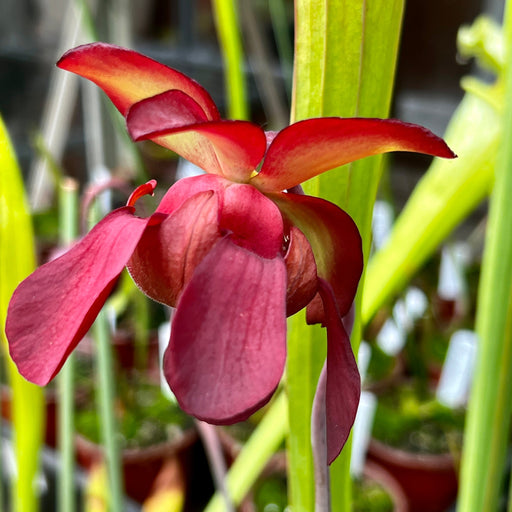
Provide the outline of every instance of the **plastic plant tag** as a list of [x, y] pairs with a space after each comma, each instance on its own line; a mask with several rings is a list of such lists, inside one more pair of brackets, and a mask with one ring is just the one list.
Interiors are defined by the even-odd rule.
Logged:
[[358, 367], [362, 383], [365, 381], [368, 368], [371, 358], [372, 350], [370, 345], [366, 341], [362, 341], [359, 348], [358, 353], [357, 361], [358, 363]]
[[405, 333], [409, 333], [413, 327], [413, 319], [408, 310], [405, 300], [401, 299], [396, 302], [393, 308], [393, 317], [395, 321], [396, 326]]
[[353, 428], [353, 444], [351, 456], [350, 469], [351, 475], [357, 478], [362, 476], [365, 463], [367, 450], [370, 440], [377, 403], [377, 398], [373, 393], [366, 391], [362, 391], [358, 410]]
[[407, 290], [404, 301], [405, 299], [406, 310], [410, 318], [415, 321], [421, 318], [425, 313], [427, 309], [428, 305], [428, 301], [427, 297], [424, 292], [420, 289], [416, 287], [411, 287]]
[[384, 201], [376, 201], [373, 210], [372, 226], [373, 244], [373, 249], [378, 250], [384, 245], [388, 238], [392, 228], [394, 216], [392, 205]]
[[451, 408], [457, 408], [463, 406], [466, 402], [472, 378], [477, 352], [477, 335], [474, 331], [468, 330], [458, 330], [451, 337], [445, 361], [436, 393], [436, 396], [439, 402]]
[[415, 321], [422, 317], [426, 310], [428, 305], [427, 296], [418, 288], [412, 287], [407, 290], [404, 298], [396, 302], [393, 308], [393, 315], [384, 324], [377, 336], [377, 343], [382, 350], [387, 354], [393, 356], [399, 353], [406, 343], [407, 334], [412, 330]]
[[464, 269], [468, 259], [468, 247], [464, 244], [457, 244], [443, 247], [439, 274], [438, 291], [439, 297], [446, 300], [450, 300], [459, 301], [463, 300], [466, 292], [466, 285], [464, 275]]
[[[163, 373], [163, 359], [165, 350], [167, 347], [170, 337], [170, 329], [171, 331], [170, 321], [160, 325], [158, 329], [159, 360], [160, 376], [160, 380], [161, 390], [164, 396], [176, 404], [176, 399], [169, 386], [165, 377]], [[172, 311], [171, 313], [171, 321], [172, 319]]]
[[388, 355], [393, 356], [399, 353], [405, 345], [406, 339], [406, 334], [404, 330], [399, 327], [393, 318], [387, 319], [377, 336], [376, 340], [379, 347]]

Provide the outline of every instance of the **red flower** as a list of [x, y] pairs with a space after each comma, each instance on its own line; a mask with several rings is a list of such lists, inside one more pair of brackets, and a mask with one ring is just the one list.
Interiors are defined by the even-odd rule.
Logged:
[[222, 120], [212, 99], [200, 85], [178, 72], [130, 50], [103, 44], [89, 44], [67, 52], [57, 65], [92, 80], [102, 88], [125, 117], [130, 135], [136, 140], [149, 139], [176, 152], [205, 170], [209, 174], [181, 180], [169, 189], [153, 215], [142, 219], [133, 214], [137, 198], [154, 191], [154, 180], [136, 189], [125, 206], [107, 215], [93, 230], [63, 256], [39, 268], [16, 288], [9, 307], [6, 330], [12, 357], [24, 377], [42, 386], [51, 380], [91, 325], [125, 265], [142, 291], [155, 300], [177, 308], [164, 364], [164, 373], [183, 410], [210, 423], [225, 424], [244, 419], [270, 399], [282, 376], [286, 352], [286, 317], [308, 305], [308, 322], [321, 322], [328, 328], [327, 431], [329, 462], [339, 454], [353, 423], [360, 394], [359, 375], [342, 319], [351, 308], [362, 269], [361, 241], [356, 226], [347, 214], [328, 201], [296, 193], [298, 184], [332, 168], [366, 156], [396, 150], [421, 152], [444, 157], [455, 156], [442, 140], [420, 127], [393, 120], [324, 118], [300, 121], [276, 133], [266, 132], [251, 122]]

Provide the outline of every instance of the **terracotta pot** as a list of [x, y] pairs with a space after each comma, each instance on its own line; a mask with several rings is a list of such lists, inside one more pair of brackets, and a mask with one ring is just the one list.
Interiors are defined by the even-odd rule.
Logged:
[[450, 454], [431, 455], [410, 453], [387, 445], [374, 439], [370, 443], [368, 454], [368, 460], [377, 463], [386, 469], [399, 483], [405, 492], [410, 509], [415, 512], [445, 512], [454, 502], [457, 495], [458, 483], [454, 457]]
[[[198, 438], [195, 429], [190, 429], [176, 440], [160, 443], [149, 447], [126, 449], [121, 452], [125, 492], [131, 498], [141, 503], [149, 496], [156, 479], [167, 461], [174, 458], [178, 459], [180, 464], [187, 470], [190, 466], [187, 459]], [[102, 448], [88, 439], [80, 435], [75, 435], [75, 442], [77, 463], [85, 469], [89, 469], [103, 459], [103, 453]]]

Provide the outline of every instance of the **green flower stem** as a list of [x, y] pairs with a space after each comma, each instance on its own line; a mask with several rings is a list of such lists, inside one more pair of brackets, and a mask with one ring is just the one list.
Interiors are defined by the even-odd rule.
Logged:
[[314, 461], [311, 445], [311, 413], [318, 380], [326, 355], [326, 349], [323, 337], [322, 328], [317, 325], [311, 326], [306, 325], [305, 312], [300, 312], [289, 320], [286, 390], [289, 403], [289, 413], [290, 433], [287, 440], [288, 454], [288, 484], [290, 499], [294, 512], [310, 512], [314, 510], [315, 500]]
[[[227, 489], [234, 504], [239, 505], [256, 480], [267, 463], [282, 443], [288, 431], [287, 414], [287, 399], [285, 393], [280, 392], [273, 401], [248, 441], [244, 445], [228, 473], [227, 478]], [[221, 492], [216, 492], [204, 512], [225, 512], [225, 502]]]
[[11, 507], [12, 512], [37, 512], [38, 502], [34, 482], [38, 468], [39, 452], [41, 446], [44, 426], [44, 396], [41, 388], [28, 382], [19, 374], [15, 365], [8, 355], [8, 346], [4, 328], [9, 300], [17, 285], [36, 268], [33, 229], [24, 193], [22, 177], [7, 131], [0, 116], [0, 298], [0, 332], [1, 346], [4, 353], [9, 381], [12, 392], [12, 408], [13, 442], [18, 474], [13, 480]]
[[[74, 356], [70, 355], [63, 367], [58, 378], [59, 402], [59, 445], [61, 461], [61, 469], [58, 484], [58, 509], [63, 512], [74, 512], [75, 508], [74, 473], [74, 374]], [[70, 178], [66, 178], [61, 181], [59, 188], [59, 235], [61, 245], [65, 247], [71, 244], [77, 235], [78, 215], [78, 183]]]
[[[340, 116], [387, 117], [390, 105], [404, 4], [404, 0], [384, 0], [369, 2], [362, 0], [295, 0], [296, 12], [294, 86], [292, 100], [292, 117], [294, 121], [309, 117], [326, 116]], [[300, 314], [292, 319], [288, 355], [288, 380], [290, 435], [290, 462], [289, 467], [291, 502], [296, 512], [308, 512], [314, 509], [314, 491], [309, 419], [314, 392], [325, 353], [325, 335], [322, 329], [304, 326], [304, 315]], [[356, 222], [362, 235], [365, 260], [368, 256], [371, 238], [371, 221], [373, 206], [382, 169], [382, 157], [373, 157], [352, 163], [344, 168], [331, 171], [304, 184], [304, 192], [329, 200], [346, 210]], [[350, 455], [350, 441], [338, 459], [331, 466], [332, 510], [343, 512], [351, 509], [351, 487], [349, 471]], [[352, 343], [356, 353], [359, 344], [361, 296], [359, 292], [356, 302], [356, 320], [352, 336]]]
[[235, 0], [213, 0], [212, 4], [216, 25], [218, 37], [224, 60], [225, 72], [225, 81], [228, 105], [228, 117], [232, 119], [248, 119], [249, 115], [246, 94], [246, 82], [244, 70], [243, 51]]
[[512, 329], [512, 213], [509, 202], [512, 195], [512, 87], [512, 4], [507, 2], [505, 14], [505, 39], [507, 47], [507, 60], [505, 74], [505, 108], [503, 122], [503, 136], [496, 163], [495, 184], [491, 197], [486, 243], [479, 289], [476, 328], [480, 340], [478, 361], [467, 414], [464, 448], [461, 471], [461, 483], [458, 510], [462, 512], [473, 512], [498, 509], [505, 459], [509, 446], [512, 405]]

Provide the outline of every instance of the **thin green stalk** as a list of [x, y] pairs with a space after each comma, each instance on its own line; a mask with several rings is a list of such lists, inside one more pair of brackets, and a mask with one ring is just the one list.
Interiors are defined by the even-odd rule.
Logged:
[[115, 414], [115, 398], [113, 358], [111, 348], [109, 326], [105, 311], [101, 311], [92, 327], [97, 347], [98, 370], [99, 378], [98, 383], [99, 403], [99, 412], [101, 420], [102, 438], [104, 447], [109, 484], [109, 500], [111, 512], [123, 512], [123, 485], [120, 453]]
[[227, 96], [228, 109], [228, 117], [234, 119], [248, 119], [249, 115], [246, 93], [246, 82], [244, 70], [243, 51], [238, 19], [237, 12], [236, 0], [213, 0], [212, 4], [216, 25], [218, 37], [224, 61], [225, 71], [225, 84]]
[[476, 329], [480, 339], [478, 363], [468, 408], [461, 473], [461, 483], [458, 510], [462, 512], [497, 511], [503, 479], [504, 464], [509, 445], [512, 408], [512, 371], [512, 286], [512, 210], [509, 205], [512, 194], [512, 87], [512, 3], [507, 1], [505, 16], [505, 39], [508, 51], [505, 75], [505, 108], [503, 122], [503, 136], [495, 171], [495, 184], [492, 194], [488, 221], [486, 242], [478, 298], [478, 308], [476, 320]]
[[[243, 447], [229, 471], [227, 477], [227, 489], [234, 504], [239, 505], [256, 480], [267, 463], [282, 443], [288, 431], [287, 414], [287, 401], [286, 394], [281, 392], [274, 400], [248, 441]], [[218, 491], [209, 503], [204, 512], [225, 512], [224, 496]]]
[[[101, 428], [109, 485], [109, 503], [111, 512], [123, 512], [123, 482], [119, 441], [117, 434], [117, 424], [115, 414], [115, 389], [114, 368], [109, 325], [106, 313], [104, 308], [96, 318], [92, 328], [97, 350], [98, 385], [97, 389], [98, 397], [98, 410], [101, 421]], [[91, 217], [95, 217], [94, 213]]]
[[[74, 356], [70, 355], [63, 367], [58, 378], [59, 400], [59, 445], [61, 461], [61, 469], [58, 481], [58, 510], [65, 512], [74, 512], [75, 506], [74, 474], [75, 470], [74, 455]], [[59, 226], [60, 242], [63, 247], [71, 244], [77, 235], [78, 217], [78, 183], [70, 178], [66, 178], [61, 181], [59, 188]]]

